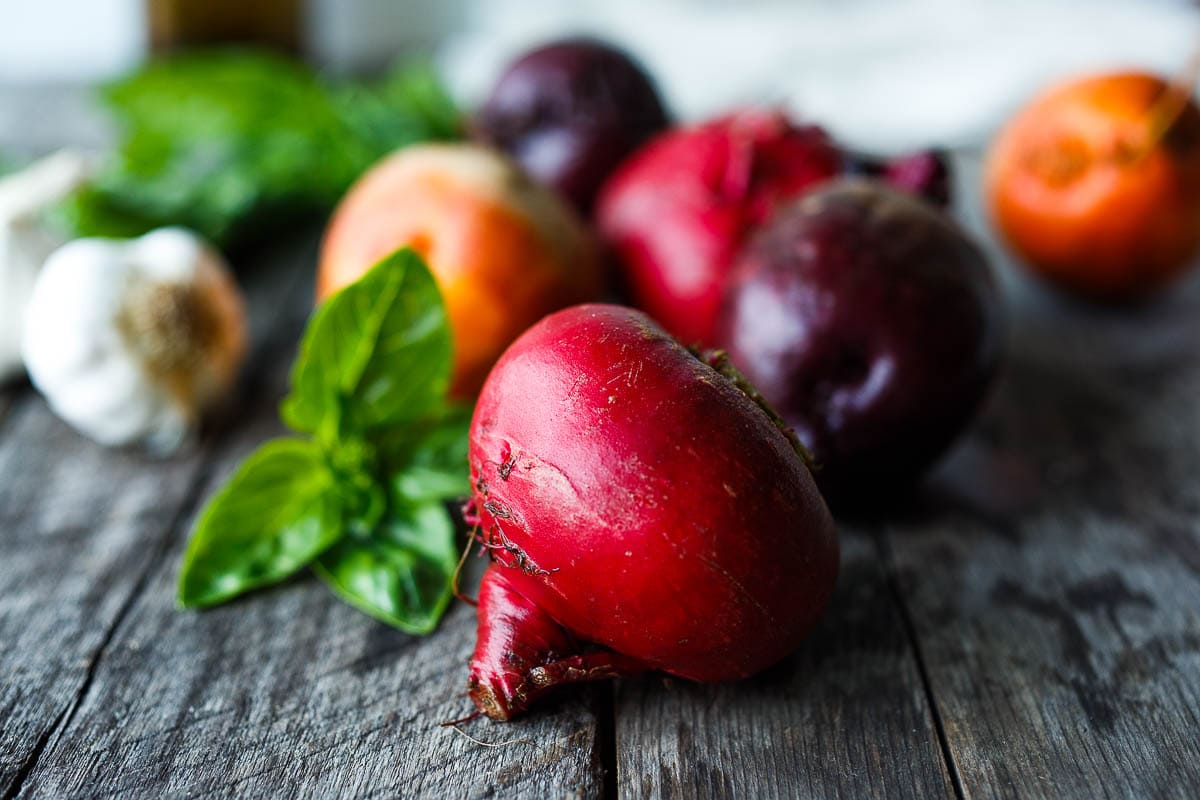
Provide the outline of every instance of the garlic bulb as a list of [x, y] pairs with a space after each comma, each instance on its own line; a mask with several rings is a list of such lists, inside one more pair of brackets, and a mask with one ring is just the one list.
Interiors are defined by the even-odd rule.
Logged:
[[78, 239], [51, 254], [40, 273], [26, 311], [23, 342], [25, 364], [31, 378], [56, 413], [82, 433], [107, 446], [140, 443], [161, 454], [173, 451], [193, 433], [202, 411], [232, 387], [245, 352], [246, 332], [243, 298], [221, 257], [189, 230], [164, 227], [135, 240]]
[[20, 340], [25, 307], [33, 288], [37, 274], [48, 255], [65, 240], [47, 229], [42, 218], [43, 211], [61, 200], [88, 178], [94, 169], [91, 160], [78, 151], [62, 150], [0, 180], [0, 380], [13, 376], [22, 370]]

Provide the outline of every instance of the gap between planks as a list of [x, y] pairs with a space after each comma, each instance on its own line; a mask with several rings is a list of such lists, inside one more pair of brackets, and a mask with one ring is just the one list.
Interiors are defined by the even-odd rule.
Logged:
[[944, 765], [950, 777], [955, 796], [959, 800], [966, 800], [966, 795], [959, 768], [948, 739], [942, 714], [940, 710], [925, 658], [912, 617], [911, 612], [898, 584], [896, 562], [886, 530], [879, 526], [872, 526], [872, 537], [875, 541], [879, 559], [883, 570], [887, 587], [901, 621], [903, 630], [916, 663], [919, 677], [924, 691], [926, 702], [937, 737]]
[[43, 735], [19, 770], [3, 799], [12, 800], [19, 796], [26, 780], [52, 742], [66, 730], [91, 689], [97, 670], [116, 634], [148, 584], [150, 577], [161, 564], [171, 550], [171, 544], [181, 524], [190, 518], [201, 498], [202, 492], [210, 476], [215, 458], [214, 448], [207, 446], [196, 473], [183, 501], [164, 530], [164, 534], [156, 544], [155, 552], [137, 578], [96, 648], [88, 658], [88, 667], [83, 681], [74, 696]]
[[596, 722], [595, 737], [595, 749], [598, 765], [603, 800], [617, 800], [618, 796], [619, 762], [617, 752], [616, 729], [616, 681], [610, 680], [604, 682], [595, 689], [596, 701], [593, 708]]

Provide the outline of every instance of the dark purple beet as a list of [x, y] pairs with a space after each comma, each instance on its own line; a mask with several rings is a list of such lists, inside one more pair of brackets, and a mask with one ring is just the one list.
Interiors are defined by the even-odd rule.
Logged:
[[820, 465], [817, 481], [834, 502], [876, 497], [906, 488], [943, 452], [970, 419], [996, 367], [1002, 342], [1002, 303], [984, 255], [943, 213], [907, 195], [870, 180], [842, 180], [782, 208], [743, 250], [727, 286], [718, 333], [731, 358], [810, 448]]
[[536, 179], [552, 187], [585, 214], [589, 212], [599, 188], [616, 166], [645, 140], [668, 125], [668, 118], [650, 77], [629, 55], [603, 42], [583, 38], [558, 41], [526, 53], [506, 69], [475, 119], [475, 133], [479, 138], [509, 153]]

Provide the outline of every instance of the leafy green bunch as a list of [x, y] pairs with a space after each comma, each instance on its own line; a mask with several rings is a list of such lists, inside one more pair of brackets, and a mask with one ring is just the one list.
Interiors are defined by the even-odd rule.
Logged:
[[114, 117], [120, 134], [119, 147], [92, 182], [69, 200], [61, 215], [74, 235], [130, 237], [164, 225], [184, 225], [224, 248], [267, 240], [289, 221], [329, 210], [354, 180], [374, 162], [394, 149], [420, 141], [461, 138], [461, 117], [430, 68], [421, 65], [401, 67], [379, 82], [329, 81], [297, 61], [261, 50], [199, 50], [155, 60], [131, 75], [101, 89], [101, 100]]
[[445, 397], [452, 370], [452, 339], [441, 294], [421, 257], [407, 248], [386, 257], [359, 280], [327, 300], [310, 320], [291, 374], [291, 391], [282, 404], [282, 417], [290, 428], [308, 437], [272, 439], [252, 454], [204, 509], [191, 536], [180, 575], [179, 598], [184, 607], [212, 606], [252, 589], [277, 583], [307, 565], [343, 599], [370, 615], [411, 633], [432, 632], [449, 602], [451, 577], [457, 561], [453, 521], [444, 503], [469, 492], [467, 464], [468, 409], [448, 405]]

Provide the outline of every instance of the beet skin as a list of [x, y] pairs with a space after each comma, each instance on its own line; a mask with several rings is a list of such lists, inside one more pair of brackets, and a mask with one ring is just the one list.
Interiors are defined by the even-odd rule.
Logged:
[[794, 125], [782, 112], [750, 109], [694, 126], [677, 128], [658, 135], [627, 159], [602, 189], [595, 218], [603, 239], [618, 257], [632, 301], [685, 343], [711, 346], [722, 290], [732, 260], [750, 230], [768, 218], [775, 208], [842, 172], [842, 153], [830, 137], [818, 127]]
[[594, 39], [575, 38], [556, 41], [527, 52], [504, 71], [474, 121], [475, 135], [510, 154], [533, 178], [557, 191], [584, 216], [588, 216], [600, 186], [619, 164], [644, 141], [668, 125], [668, 118], [651, 77], [630, 55], [613, 46]]
[[791, 435], [719, 355], [707, 362], [683, 347], [639, 311], [612, 306], [587, 304], [548, 316], [513, 344], [491, 372], [479, 399], [471, 429], [470, 462], [475, 491], [467, 513], [493, 558], [481, 588], [478, 641], [470, 672], [471, 697], [488, 716], [506, 720], [554, 685], [655, 669], [700, 682], [742, 678], [768, 667], [795, 649], [827, 606], [837, 573], [838, 549], [833, 522]]
[[825, 497], [837, 507], [857, 506], [858, 511], [908, 490], [968, 424], [988, 388], [1001, 356], [1004, 326], [1003, 302], [985, 255], [949, 217], [908, 195], [869, 180], [834, 182], [781, 209], [741, 251], [728, 283], [717, 335], [730, 356], [795, 431], [818, 462], [817, 478]]

